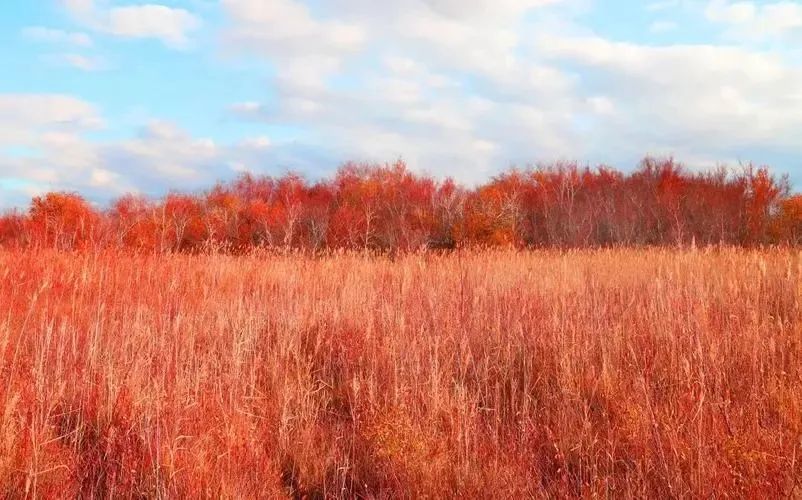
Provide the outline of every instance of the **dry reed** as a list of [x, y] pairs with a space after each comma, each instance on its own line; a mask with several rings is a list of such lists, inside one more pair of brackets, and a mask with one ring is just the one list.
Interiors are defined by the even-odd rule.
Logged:
[[0, 252], [0, 490], [8, 497], [395, 497], [621, 497], [802, 496], [802, 440], [802, 316], [802, 254], [787, 250], [650, 250], [556, 251], [470, 251], [383, 258], [347, 254], [324, 257], [139, 256], [108, 253]]

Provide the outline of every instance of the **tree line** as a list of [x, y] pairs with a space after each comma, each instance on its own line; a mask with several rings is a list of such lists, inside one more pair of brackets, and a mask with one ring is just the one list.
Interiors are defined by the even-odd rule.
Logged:
[[402, 161], [384, 165], [344, 164], [331, 179], [310, 182], [296, 174], [273, 177], [248, 174], [200, 193], [172, 192], [157, 201], [133, 194], [123, 196], [104, 209], [97, 209], [77, 193], [52, 192], [33, 198], [28, 211], [11, 211], [0, 217], [0, 245], [7, 247], [42, 247], [62, 249], [119, 248], [150, 252], [247, 251], [254, 248], [319, 250], [332, 249], [411, 250], [425, 248], [449, 249], [468, 246], [568, 247], [714, 244], [749, 245], [802, 243], [802, 195], [791, 195], [787, 177], [774, 177], [767, 168], [744, 165], [734, 170], [723, 167], [705, 172], [690, 171], [672, 159], [646, 159], [630, 174], [605, 166], [591, 168], [568, 162], [526, 169], [511, 169], [471, 189], [449, 179], [441, 180], [411, 172]]

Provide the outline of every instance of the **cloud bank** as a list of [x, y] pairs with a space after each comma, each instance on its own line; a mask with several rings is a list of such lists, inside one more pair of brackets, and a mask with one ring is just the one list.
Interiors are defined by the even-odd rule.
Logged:
[[[300, 0], [236, 0], [172, 2], [168, 5], [80, 0], [60, 0], [72, 26], [20, 28], [28, 43], [51, 43], [87, 50], [106, 39], [157, 40], [166, 52], [181, 48], [187, 58], [208, 60], [211, 66], [249, 68], [243, 73], [259, 83], [246, 99], [231, 99], [222, 106], [197, 109], [197, 113], [219, 116], [220, 134], [192, 132], [192, 123], [149, 116], [124, 138], [96, 139], [97, 131], [115, 121], [91, 95], [0, 93], [0, 192], [58, 188], [83, 190], [101, 199], [128, 189], [161, 194], [171, 187], [193, 189], [247, 170], [273, 173], [290, 168], [314, 176], [327, 174], [343, 160], [391, 161], [402, 156], [414, 169], [471, 183], [483, 179], [512, 164], [568, 159], [629, 167], [645, 154], [672, 155], [697, 167], [742, 160], [766, 161], [802, 180], [795, 161], [802, 153], [802, 69], [797, 55], [802, 31], [802, 4], [788, 1], [762, 3], [725, 1], [633, 3], [621, 11], [638, 10], [642, 25], [635, 34], [593, 20], [608, 5], [588, 0], [416, 0], [307, 2]], [[88, 71], [103, 67], [101, 58], [70, 50], [58, 56], [64, 64]], [[191, 96], [193, 78], [181, 81]], [[225, 128], [249, 130], [235, 135]], [[128, 96], [132, 100], [154, 96]]]

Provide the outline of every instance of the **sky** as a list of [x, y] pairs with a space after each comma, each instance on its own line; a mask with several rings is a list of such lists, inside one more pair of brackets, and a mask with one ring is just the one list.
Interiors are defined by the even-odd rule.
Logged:
[[51, 190], [77, 191], [99, 205], [129, 191], [157, 197], [172, 189], [192, 192], [246, 172], [273, 175], [294, 171], [312, 180], [330, 175], [345, 161], [389, 163], [402, 158], [412, 170], [441, 178], [449, 176], [471, 186], [511, 167], [565, 160], [632, 170], [643, 156], [674, 157], [692, 170], [750, 162], [788, 174], [795, 188], [802, 185], [802, 1], [644, 0], [4, 0], [0, 20], [0, 209], [27, 206], [32, 196]]

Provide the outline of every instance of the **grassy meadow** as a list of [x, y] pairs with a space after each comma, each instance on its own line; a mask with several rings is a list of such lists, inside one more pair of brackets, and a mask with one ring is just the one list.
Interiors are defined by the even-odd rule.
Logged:
[[10, 498], [263, 498], [714, 497], [802, 497], [802, 252], [721, 248], [557, 251], [467, 250], [450, 253], [414, 253], [393, 258], [343, 252], [326, 255], [139, 255], [115, 252], [0, 251], [0, 491]]

